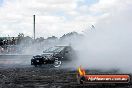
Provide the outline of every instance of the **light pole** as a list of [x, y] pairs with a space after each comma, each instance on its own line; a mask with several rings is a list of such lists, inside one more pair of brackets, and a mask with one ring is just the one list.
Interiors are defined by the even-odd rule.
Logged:
[[35, 15], [33, 15], [33, 33], [34, 37], [33, 35], [35, 41]]

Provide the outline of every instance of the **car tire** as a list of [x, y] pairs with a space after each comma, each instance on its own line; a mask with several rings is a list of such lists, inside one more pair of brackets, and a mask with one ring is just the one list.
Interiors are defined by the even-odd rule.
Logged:
[[54, 62], [54, 65], [52, 65], [56, 68], [60, 67], [62, 65], [62, 61], [60, 59], [59, 61], [57, 57]]

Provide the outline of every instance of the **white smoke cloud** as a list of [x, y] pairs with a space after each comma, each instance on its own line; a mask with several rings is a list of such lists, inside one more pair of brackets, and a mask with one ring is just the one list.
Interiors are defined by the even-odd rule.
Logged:
[[[78, 65], [81, 65], [87, 68], [111, 69], [120, 69], [121, 71], [125, 71], [132, 72], [131, 68], [132, 66], [131, 61], [132, 63], [132, 53], [131, 55], [132, 49], [132, 35], [131, 37], [132, 29], [131, 31], [132, 16], [131, 12], [132, 8], [132, 2], [129, 0], [125, 0], [127, 1], [119, 0], [121, 1], [116, 0], [116, 4], [109, 4], [111, 5], [103, 4], [107, 6], [105, 7], [104, 5], [103, 7], [102, 6], [104, 0], [100, 0], [100, 1], [98, 4], [94, 5], [94, 9], [96, 6], [100, 7], [98, 8], [97, 12], [95, 9], [95, 11], [97, 14], [99, 10], [102, 11], [104, 10], [102, 8], [105, 8], [106, 13], [107, 15], [101, 17], [96, 24], [95, 29], [88, 31], [86, 37], [81, 43], [81, 49], [82, 49], [79, 54], [79, 58]], [[107, 9], [109, 10], [106, 10]]]

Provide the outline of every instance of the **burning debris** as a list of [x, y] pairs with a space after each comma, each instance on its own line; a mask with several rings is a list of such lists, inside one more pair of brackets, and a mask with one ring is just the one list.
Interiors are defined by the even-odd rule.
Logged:
[[81, 76], [85, 76], [85, 74], [86, 74], [84, 69], [82, 69], [81, 65], [78, 69], [79, 75]]

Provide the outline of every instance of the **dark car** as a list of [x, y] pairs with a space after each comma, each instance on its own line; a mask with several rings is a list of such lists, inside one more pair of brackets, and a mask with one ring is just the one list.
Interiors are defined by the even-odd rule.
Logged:
[[34, 56], [33, 57], [31, 60], [31, 65], [34, 65], [36, 68], [36, 66], [40, 66], [44, 64], [44, 65], [49, 64], [50, 64], [55, 67], [57, 67], [61, 66], [62, 63], [66, 61], [71, 61], [74, 53], [74, 50], [70, 47], [72, 46], [54, 46], [56, 47], [52, 47], [42, 52], [44, 53], [42, 55], [38, 55]]

